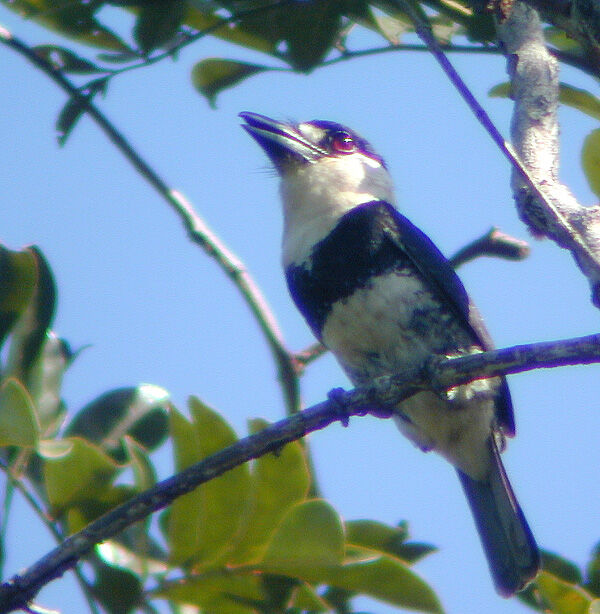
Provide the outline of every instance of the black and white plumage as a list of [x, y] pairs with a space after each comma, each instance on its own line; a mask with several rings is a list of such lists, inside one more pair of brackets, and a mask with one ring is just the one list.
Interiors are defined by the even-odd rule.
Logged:
[[[281, 178], [281, 193], [284, 211], [283, 263], [290, 293], [317, 338], [331, 350], [355, 386], [365, 384], [375, 377], [396, 372], [404, 367], [419, 366], [432, 355], [457, 356], [493, 348], [489, 334], [452, 267], [428, 238], [395, 209], [393, 183], [383, 161], [366, 141], [349, 129], [332, 122], [316, 121], [297, 124], [281, 122], [253, 113], [242, 113], [244, 127], [272, 160]], [[511, 398], [504, 378], [491, 378], [456, 387], [443, 396], [432, 392], [421, 392], [398, 405], [395, 418], [400, 430], [423, 451], [434, 450], [449, 460], [456, 468], [476, 523], [498, 593], [508, 597], [523, 588], [537, 574], [540, 557], [533, 537], [506, 476], [499, 454], [505, 436], [515, 435]]]

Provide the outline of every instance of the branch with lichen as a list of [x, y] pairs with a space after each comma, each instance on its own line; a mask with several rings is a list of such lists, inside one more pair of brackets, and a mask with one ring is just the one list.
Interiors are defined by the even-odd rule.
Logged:
[[[569, 250], [591, 285], [593, 303], [600, 308], [600, 207], [585, 207], [579, 204], [571, 192], [559, 179], [559, 133], [558, 116], [559, 94], [558, 64], [547, 48], [540, 19], [535, 9], [518, 0], [511, 8], [508, 16], [500, 20], [497, 30], [505, 50], [514, 106], [511, 127], [511, 136], [514, 148], [529, 174], [529, 180], [525, 180], [521, 172], [513, 171], [512, 186], [519, 215], [535, 236], [551, 238], [560, 246]], [[539, 198], [531, 183], [543, 192], [544, 198]]]
[[536, 11], [520, 0], [511, 7], [510, 14], [498, 27], [499, 36], [505, 47], [514, 93], [515, 103], [512, 130], [516, 148], [506, 141], [450, 62], [433, 34], [427, 15], [408, 0], [390, 0], [411, 18], [417, 34], [429, 49], [459, 93], [513, 168], [513, 186], [520, 215], [535, 234], [550, 237], [559, 245], [570, 250], [579, 267], [589, 281], [593, 304], [600, 308], [600, 207], [582, 207], [575, 199], [566, 187], [558, 181], [558, 123], [556, 117], [558, 102], [557, 62], [546, 48], [540, 21]]

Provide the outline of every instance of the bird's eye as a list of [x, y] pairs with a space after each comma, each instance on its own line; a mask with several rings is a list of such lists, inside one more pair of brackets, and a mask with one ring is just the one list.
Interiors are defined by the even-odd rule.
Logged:
[[331, 145], [334, 152], [339, 153], [353, 153], [356, 149], [356, 144], [352, 136], [348, 132], [344, 131], [338, 131], [333, 134], [331, 138]]

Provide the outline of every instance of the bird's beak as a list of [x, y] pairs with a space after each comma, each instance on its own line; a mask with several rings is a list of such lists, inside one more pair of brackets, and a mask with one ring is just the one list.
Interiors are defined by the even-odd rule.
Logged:
[[242, 126], [256, 141], [260, 145], [279, 171], [283, 170], [288, 164], [312, 162], [322, 157], [328, 153], [304, 137], [294, 125], [271, 119], [265, 116], [249, 112], [243, 112], [238, 115], [246, 122]]

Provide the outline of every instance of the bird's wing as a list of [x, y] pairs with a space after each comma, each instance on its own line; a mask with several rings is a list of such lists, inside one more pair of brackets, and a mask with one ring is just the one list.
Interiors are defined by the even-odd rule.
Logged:
[[[394, 225], [386, 234], [391, 241], [408, 256], [430, 286], [445, 303], [451, 306], [455, 313], [471, 331], [474, 337], [485, 351], [494, 348], [493, 342], [480, 314], [468, 295], [461, 281], [448, 261], [428, 237], [392, 206], [386, 203], [389, 212]], [[497, 418], [507, 436], [513, 436], [515, 431], [512, 403], [506, 380], [502, 377], [497, 403]]]

